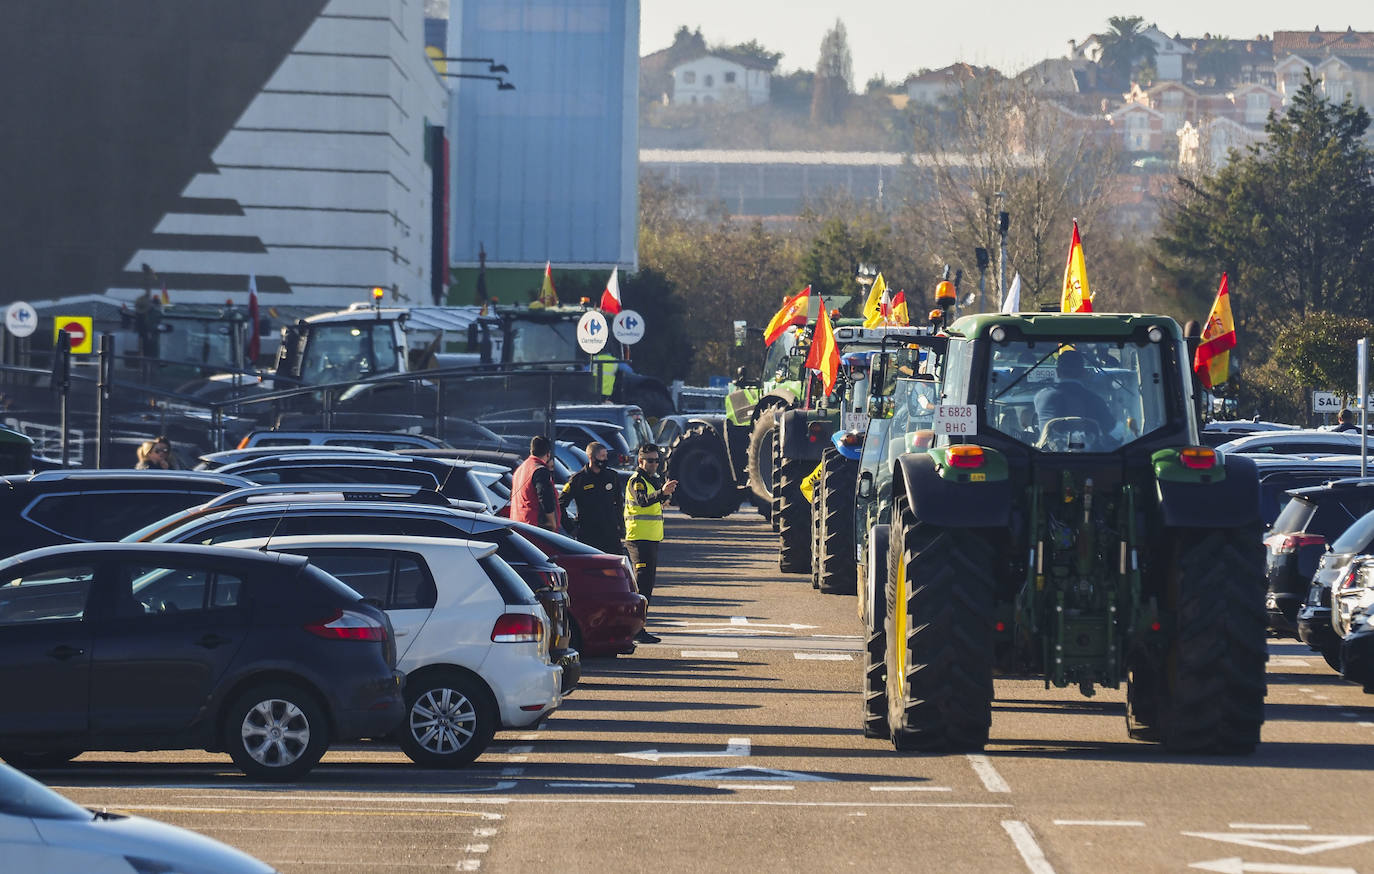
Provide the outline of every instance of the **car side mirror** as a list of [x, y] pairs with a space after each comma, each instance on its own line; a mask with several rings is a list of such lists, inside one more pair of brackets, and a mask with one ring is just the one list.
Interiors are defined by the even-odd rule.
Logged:
[[860, 476], [857, 487], [857, 493], [859, 497], [867, 499], [871, 497], [873, 493], [874, 478], [872, 471], [865, 471]]

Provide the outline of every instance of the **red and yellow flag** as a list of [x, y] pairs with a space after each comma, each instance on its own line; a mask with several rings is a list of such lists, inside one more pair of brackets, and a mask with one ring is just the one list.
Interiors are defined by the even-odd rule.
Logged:
[[553, 306], [557, 306], [559, 302], [553, 283], [551, 273], [551, 262], [546, 262], [546, 268], [540, 292], [536, 302], [545, 307]]
[[805, 366], [818, 372], [822, 379], [825, 394], [829, 395], [833, 389], [837, 378], [840, 358], [831, 323], [821, 298], [820, 303], [820, 312]]
[[1073, 224], [1073, 235], [1067, 263], [1061, 299], [1061, 313], [1093, 313], [1091, 292], [1086, 274], [1083, 250], [1076, 219]]
[[811, 289], [809, 285], [801, 291], [785, 301], [779, 311], [772, 317], [765, 330], [764, 340], [767, 345], [771, 345], [789, 328], [794, 326], [805, 325], [807, 321], [807, 306]]
[[887, 295], [887, 286], [881, 272], [875, 278], [862, 311], [864, 319], [864, 327], [875, 327], [885, 324], [884, 301]]
[[1208, 321], [1202, 335], [1202, 341], [1195, 353], [1193, 368], [1203, 386], [1209, 389], [1226, 381], [1229, 376], [1229, 351], [1236, 346], [1236, 336], [1229, 298], [1227, 273], [1223, 273], [1218, 294], [1209, 314]]
[[910, 326], [910, 320], [904, 290], [900, 290], [891, 300], [891, 312], [888, 320], [888, 324], [896, 326]]

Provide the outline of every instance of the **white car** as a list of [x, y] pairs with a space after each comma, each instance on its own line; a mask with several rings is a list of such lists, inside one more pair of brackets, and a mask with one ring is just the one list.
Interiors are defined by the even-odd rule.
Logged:
[[271, 874], [276, 870], [244, 853], [200, 834], [145, 818], [93, 812], [74, 803], [35, 780], [6, 765], [0, 764], [0, 870], [11, 872], [84, 872], [88, 874], [144, 874], [148, 872], [196, 872], [200, 874]]
[[308, 556], [312, 562], [385, 610], [392, 623], [397, 644], [397, 668], [405, 673], [406, 716], [396, 733], [401, 748], [415, 763], [431, 767], [458, 767], [471, 763], [487, 748], [496, 730], [525, 728], [542, 720], [561, 704], [562, 668], [549, 659], [548, 617], [521, 578], [496, 554], [495, 544], [443, 538], [384, 535], [301, 535], [233, 541], [222, 545], [270, 550]]
[[1358, 431], [1350, 432], [1337, 432], [1303, 429], [1248, 434], [1215, 446], [1217, 452], [1243, 454], [1340, 455], [1358, 455], [1360, 451], [1361, 436]]

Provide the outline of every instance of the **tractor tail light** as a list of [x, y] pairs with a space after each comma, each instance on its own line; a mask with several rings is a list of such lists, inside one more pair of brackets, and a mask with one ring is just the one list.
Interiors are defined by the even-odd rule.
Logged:
[[968, 469], [981, 467], [984, 462], [984, 451], [982, 446], [964, 444], [949, 447], [948, 458], [951, 465], [955, 467]]
[[1206, 447], [1186, 447], [1180, 451], [1180, 459], [1184, 466], [1191, 469], [1204, 470], [1213, 468], [1216, 464], [1216, 455], [1213, 449]]

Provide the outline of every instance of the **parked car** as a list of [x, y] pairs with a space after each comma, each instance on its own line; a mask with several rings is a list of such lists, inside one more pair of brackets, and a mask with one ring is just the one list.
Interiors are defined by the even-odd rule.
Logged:
[[331, 743], [385, 735], [401, 721], [404, 705], [392, 629], [386, 615], [342, 583], [298, 557], [184, 544], [68, 544], [30, 551], [0, 562], [0, 700], [7, 702], [0, 723], [0, 756], [15, 765], [65, 761], [87, 750], [152, 750], [198, 748], [226, 752], [250, 778], [278, 781], [297, 779], [314, 767]]
[[[197, 459], [196, 470], [216, 470], [231, 464], [271, 456], [283, 456], [295, 454], [317, 454], [322, 451], [319, 446], [304, 445], [270, 447], [264, 446], [226, 450], [202, 454]], [[328, 449], [331, 454], [348, 453], [352, 454], [388, 457], [394, 453], [386, 450], [360, 447], [336, 446]]]
[[560, 403], [555, 410], [561, 422], [564, 418], [585, 421], [601, 421], [619, 426], [629, 452], [632, 458], [641, 444], [655, 442], [653, 431], [643, 411], [637, 404], [568, 404]]
[[1360, 559], [1351, 585], [1341, 587], [1337, 597], [1338, 615], [1345, 617], [1347, 628], [1341, 644], [1340, 670], [1346, 679], [1361, 684], [1365, 692], [1374, 693], [1374, 557], [1366, 556]]
[[130, 535], [127, 539], [151, 542], [187, 542], [211, 544], [262, 537], [339, 534], [445, 537], [496, 543], [498, 555], [518, 573], [550, 617], [550, 655], [563, 669], [564, 693], [573, 689], [581, 674], [580, 653], [571, 646], [568, 574], [513, 528], [511, 522], [492, 515], [436, 506], [368, 500], [366, 494], [355, 496], [343, 491], [326, 499], [302, 495], [227, 507], [199, 507], [167, 518]]
[[1341, 670], [1341, 637], [1334, 626], [1332, 615], [1332, 594], [1336, 587], [1345, 585], [1353, 575], [1353, 563], [1360, 556], [1374, 551], [1374, 511], [1362, 516], [1333, 541], [1329, 551], [1322, 556], [1309, 586], [1307, 594], [1297, 616], [1299, 635], [1302, 641], [1321, 653], [1334, 670]]
[[1258, 454], [1280, 454], [1295, 455], [1312, 454], [1329, 455], [1350, 454], [1359, 455], [1361, 436], [1355, 432], [1337, 432], [1304, 429], [1300, 430], [1279, 430], [1245, 435], [1217, 445], [1217, 451], [1225, 453]]
[[1318, 485], [1339, 479], [1358, 477], [1360, 473], [1359, 458], [1341, 457], [1306, 458], [1301, 456], [1277, 455], [1272, 456], [1260, 454], [1249, 456], [1256, 466], [1260, 489], [1260, 507], [1261, 519], [1266, 526], [1271, 526], [1288, 500], [1287, 492], [1295, 488]]
[[572, 622], [572, 646], [584, 655], [593, 656], [629, 653], [635, 650], [634, 637], [645, 625], [647, 602], [636, 587], [632, 566], [624, 555], [603, 553], [568, 536], [515, 521], [512, 526], [552, 560], [567, 571]]
[[334, 454], [327, 449], [321, 452], [272, 455], [242, 461], [219, 468], [221, 473], [239, 476], [259, 484], [328, 483], [374, 483], [432, 488], [450, 498], [480, 505], [487, 512], [493, 512], [504, 503], [490, 487], [505, 474], [504, 468], [480, 462], [468, 462], [442, 458], [406, 456], [390, 453], [383, 456], [360, 457], [351, 453]]
[[1354, 629], [1367, 623], [1370, 610], [1374, 608], [1374, 555], [1361, 555], [1352, 560], [1347, 571], [1336, 584], [1332, 593], [1332, 619], [1333, 629], [1338, 637], [1344, 638]]
[[1374, 509], [1374, 478], [1352, 478], [1336, 480], [1323, 485], [1287, 490], [1288, 500], [1264, 538], [1267, 553], [1266, 572], [1268, 583], [1267, 606], [1270, 630], [1283, 635], [1297, 637], [1296, 615], [1307, 594], [1308, 587], [1328, 544], [1366, 513]]
[[402, 749], [415, 763], [430, 767], [458, 767], [471, 763], [487, 748], [496, 730], [526, 728], [546, 718], [561, 702], [562, 669], [551, 662], [543, 610], [518, 575], [496, 554], [495, 544], [442, 538], [370, 535], [321, 535], [247, 539], [223, 545], [257, 550], [270, 545], [274, 551], [302, 555], [386, 611], [396, 632], [399, 668], [405, 675], [406, 714], [395, 735]]
[[296, 445], [360, 447], [392, 451], [406, 449], [444, 448], [449, 445], [442, 440], [425, 434], [402, 433], [383, 431], [299, 430], [255, 430], [244, 437], [237, 448], [297, 446]]
[[76, 542], [115, 541], [146, 524], [219, 495], [253, 484], [247, 480], [233, 475], [179, 471], [113, 469], [109, 470], [74, 469], [0, 477], [0, 557], [39, 547]]
[[5, 765], [0, 765], [0, 860], [8, 872], [126, 871], [131, 872], [200, 872], [204, 874], [273, 874], [274, 868], [238, 850], [194, 832], [149, 819], [86, 809], [76, 804], [31, 777]]

